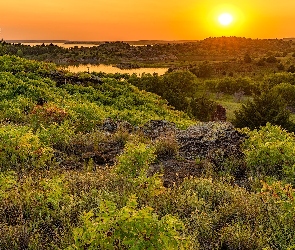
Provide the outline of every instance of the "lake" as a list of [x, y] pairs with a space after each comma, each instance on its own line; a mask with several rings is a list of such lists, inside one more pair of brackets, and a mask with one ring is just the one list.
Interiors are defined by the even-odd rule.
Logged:
[[[116, 73], [125, 73], [132, 74], [134, 73], [140, 76], [143, 73], [151, 73], [149, 74], [157, 73], [158, 75], [162, 75], [169, 69], [167, 68], [148, 68], [126, 69], [120, 69], [120, 68], [109, 65], [102, 64], [96, 65], [86, 64], [88, 65], [69, 66], [65, 68], [71, 72], [76, 73], [85, 71], [94, 72]], [[99, 45], [89, 44], [74, 44], [56, 43], [52, 43], [55, 45], [66, 48], [70, 48], [76, 46], [80, 48], [81, 47], [90, 47], [97, 46]], [[28, 45], [33, 46], [40, 45], [43, 43], [25, 43], [24, 41], [23, 45]], [[51, 43], [44, 43], [45, 45], [49, 45]], [[145, 46], [143, 45], [132, 45], [135, 46]]]
[[126, 73], [131, 74], [136, 73], [134, 74], [140, 75], [143, 73], [151, 73], [149, 74], [157, 73], [158, 75], [162, 75], [169, 69], [167, 68], [147, 68], [127, 69], [121, 69], [117, 67], [110, 65], [101, 64], [97, 65], [87, 64], [88, 65], [69, 66], [65, 68], [71, 72], [76, 73], [85, 71], [94, 72], [116, 73]]
[[[67, 48], [72, 48], [76, 46], [79, 48], [84, 47], [90, 47], [97, 46], [99, 45], [89, 44], [73, 44], [57, 43], [52, 43], [52, 44], [56, 45], [60, 47]], [[34, 46], [38, 45], [42, 45], [44, 43], [29, 43], [24, 42], [21, 44], [26, 45]], [[48, 45], [51, 43], [45, 43], [44, 44], [44, 45]]]
[[[84, 44], [85, 43], [81, 43], [75, 44], [76, 43], [71, 44], [61, 43], [57, 43], [53, 42], [52, 44], [59, 46], [59, 47], [68, 48], [78, 47], [79, 48], [83, 47], [87, 48], [96, 46], [100, 46], [97, 44], [86, 43]], [[33, 46], [42, 45], [43, 43], [33, 42], [34, 43], [30, 42], [22, 42], [23, 45], [28, 45]], [[144, 46], [146, 45], [137, 44], [135, 45], [131, 45], [136, 47], [139, 46]], [[45, 44], [43, 45], [48, 45], [51, 43], [44, 43]], [[152, 44], [151, 46], [153, 46]]]

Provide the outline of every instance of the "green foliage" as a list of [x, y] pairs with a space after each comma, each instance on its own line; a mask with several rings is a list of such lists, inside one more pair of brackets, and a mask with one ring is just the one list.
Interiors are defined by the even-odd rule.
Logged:
[[279, 95], [284, 99], [288, 106], [290, 106], [295, 107], [295, 85], [291, 85], [290, 83], [282, 83], [280, 84], [275, 86], [271, 91]]
[[295, 74], [284, 72], [280, 72], [282, 73], [277, 73], [268, 75], [264, 77], [262, 86], [261, 88], [265, 90], [266, 88], [270, 89], [273, 87], [282, 83], [288, 83], [292, 85], [295, 85]]
[[208, 97], [205, 95], [202, 96], [197, 98], [193, 98], [190, 103], [190, 112], [192, 115], [192, 116], [201, 121], [210, 121], [213, 113], [216, 109], [217, 104]]
[[155, 148], [151, 147], [148, 147], [146, 144], [142, 143], [138, 143], [137, 145], [133, 143], [128, 143], [125, 147], [124, 154], [121, 155], [118, 160], [118, 164], [116, 166], [116, 171], [118, 174], [127, 178], [135, 178], [139, 176], [143, 176], [146, 175], [148, 169], [150, 164], [154, 161], [156, 157], [155, 154]]
[[196, 77], [191, 73], [188, 71], [174, 71], [171, 73], [165, 74], [163, 77], [162, 83], [160, 87], [160, 94], [163, 98], [167, 100], [169, 104], [175, 107], [176, 109], [181, 110], [186, 110], [188, 103], [187, 98], [193, 96], [195, 92], [196, 88], [195, 81]]
[[[213, 181], [212, 179], [196, 178], [189, 179], [185, 179], [183, 183], [173, 189], [168, 191], [158, 198], [156, 204], [163, 203], [166, 205], [158, 209], [165, 213], [178, 214], [187, 226], [187, 233], [191, 235], [191, 240], [194, 244], [194, 249], [218, 249], [222, 248], [229, 249], [236, 249], [237, 246], [242, 246], [246, 249], [261, 249], [268, 246], [268, 239], [264, 234], [263, 229], [264, 222], [263, 205], [258, 194], [248, 193], [245, 189], [225, 183], [221, 181]], [[238, 232], [233, 230], [238, 228]]]
[[147, 90], [157, 94], [167, 100], [169, 104], [175, 107], [176, 109], [184, 111], [188, 111], [189, 102], [189, 98], [194, 97], [197, 88], [195, 75], [188, 71], [178, 70], [176, 71], [168, 72], [161, 76], [145, 74], [140, 78], [134, 75], [132, 75], [128, 81], [141, 89]]
[[157, 215], [153, 213], [153, 209], [149, 207], [138, 209], [135, 195], [131, 196], [124, 208], [118, 209], [115, 204], [109, 201], [101, 201], [98, 212], [94, 214], [92, 211], [85, 213], [82, 217], [82, 226], [74, 229], [74, 237], [75, 243], [67, 249], [81, 249], [87, 247], [87, 249], [184, 249], [187, 244], [187, 240], [182, 235], [184, 228], [183, 223], [178, 219], [170, 215], [167, 215], [159, 219]]
[[272, 92], [264, 92], [259, 96], [255, 96], [253, 100], [248, 100], [247, 103], [242, 105], [241, 109], [235, 112], [235, 118], [233, 122], [235, 126], [239, 128], [246, 127], [253, 129], [258, 128], [261, 126], [265, 126], [268, 122], [274, 125], [279, 125], [287, 129], [291, 128], [291, 124], [289, 120], [289, 112], [286, 108], [286, 104], [282, 98], [278, 95]]
[[42, 143], [37, 135], [33, 134], [32, 130], [26, 127], [8, 125], [0, 127], [0, 162], [1, 170], [10, 169], [25, 169], [44, 168], [50, 161], [53, 156], [53, 152], [51, 148], [47, 146]]
[[[99, 83], [94, 81], [96, 75], [86, 73], [76, 74], [59, 71], [55, 65], [30, 61], [18, 57], [2, 56], [0, 63], [0, 249], [111, 249], [291, 249], [295, 247], [294, 222], [294, 188], [289, 184], [294, 184], [295, 164], [294, 160], [295, 136], [282, 128], [268, 124], [258, 130], [244, 130], [248, 137], [243, 145], [244, 157], [227, 159], [217, 168], [207, 159], [197, 158], [194, 162], [177, 157], [181, 149], [177, 137], [172, 133], [155, 141], [145, 138], [136, 127], [152, 119], [164, 119], [175, 123], [180, 128], [185, 128], [194, 123], [188, 116], [169, 107], [167, 101], [154, 94], [142, 91], [129, 83], [133, 83], [140, 88], [169, 96], [173, 102], [181, 102], [177, 108], [190, 112], [198, 112], [208, 118], [207, 112], [211, 107], [211, 100], [196, 100], [196, 85], [202, 86], [190, 72], [176, 71], [160, 76], [154, 75], [130, 76], [99, 74]], [[288, 124], [283, 103], [277, 95], [281, 95], [291, 106], [294, 81], [294, 75], [283, 73], [264, 77], [265, 90], [275, 86], [271, 92], [254, 98], [246, 116], [259, 124], [270, 120], [274, 123], [280, 121]], [[251, 78], [225, 78], [207, 81], [204, 86], [211, 91], [233, 92], [243, 89], [249, 94], [258, 90]], [[162, 182], [171, 175], [165, 161], [172, 165], [170, 171], [188, 169], [198, 173], [198, 178], [179, 179], [173, 187], [165, 188]], [[117, 132], [107, 132], [102, 129], [105, 118], [127, 121], [134, 125], [132, 133], [119, 126]], [[46, 51], [53, 50], [55, 46], [39, 46]], [[222, 157], [218, 150], [211, 153], [211, 157]], [[161, 174], [150, 175], [157, 168], [162, 169]], [[0, 54], [6, 50], [1, 42]], [[112, 161], [108, 161], [106, 152], [110, 153]], [[268, 180], [260, 185], [259, 178]], [[235, 178], [242, 171], [241, 179]], [[65, 84], [63, 77], [70, 80]], [[280, 180], [283, 182], [273, 182], [269, 180]], [[250, 128], [251, 122], [245, 122]]]
[[[74, 84], [64, 84], [58, 87], [60, 85], [42, 75], [51, 75], [51, 72], [56, 72], [56, 68], [54, 65], [30, 61], [16, 57], [4, 56], [0, 58], [0, 83], [1, 87], [0, 92], [0, 121], [9, 121], [18, 124], [25, 124], [32, 127], [35, 131], [42, 127], [47, 127], [55, 123], [60, 124], [66, 121], [78, 131], [90, 131], [100, 125], [103, 120], [109, 117], [128, 121], [134, 125], [140, 125], [152, 119], [164, 119], [174, 122], [181, 127], [186, 127], [192, 123], [187, 116], [183, 113], [175, 111], [168, 107], [167, 102], [156, 95], [142, 91], [125, 81], [118, 80], [114, 78], [103, 78], [103, 83], [87, 86], [90, 81], [91, 84], [92, 75], [88, 74], [79, 74], [76, 81], [87, 81], [86, 86]], [[188, 83], [189, 77], [184, 79], [184, 84]], [[67, 77], [65, 73], [63, 77]]]
[[16, 176], [15, 172], [11, 171], [9, 172], [0, 172], [0, 199], [5, 199], [9, 197], [9, 193], [8, 191], [16, 186], [17, 183]]
[[245, 154], [246, 158], [245, 158], [247, 165], [253, 176], [260, 175], [276, 176], [277, 178], [281, 178], [289, 182], [294, 183], [295, 171], [294, 173], [295, 165], [295, 160], [294, 156], [295, 152], [295, 137], [293, 133], [289, 133], [285, 130], [278, 126], [273, 126], [268, 122], [265, 127], [260, 127], [260, 129], [252, 131], [248, 130], [244, 130], [249, 137], [243, 144], [243, 151]]
[[0, 71], [5, 72], [11, 72], [15, 73], [20, 72], [28, 72], [43, 73], [52, 71], [57, 69], [56, 65], [48, 63], [38, 62], [31, 60], [31, 61], [21, 58], [15, 56], [11, 56], [5, 55], [4, 56], [0, 56]]
[[203, 78], [207, 78], [211, 77], [211, 76], [213, 72], [213, 68], [209, 62], [208, 61], [204, 61], [206, 62], [203, 62], [196, 67], [192, 69], [192, 73], [193, 73], [198, 77]]
[[143, 143], [142, 142], [134, 141], [126, 144], [125, 149], [123, 154], [119, 156], [118, 161], [116, 165], [114, 170], [117, 175], [118, 182], [122, 181], [124, 186], [121, 200], [127, 198], [131, 194], [136, 193], [140, 199], [148, 200], [149, 198], [154, 197], [160, 194], [163, 190], [163, 185], [160, 175], [156, 174], [152, 176], [148, 176], [148, 171], [151, 164], [155, 161], [156, 157], [156, 152], [157, 148]]
[[228, 94], [233, 94], [237, 92], [243, 91], [246, 95], [250, 95], [258, 92], [258, 87], [256, 83], [254, 83], [252, 79], [247, 77], [231, 78], [233, 77], [226, 77], [224, 78], [208, 80], [205, 81], [204, 84], [207, 89], [212, 92], [220, 92]]
[[267, 214], [268, 219], [265, 228], [270, 228], [267, 230], [265, 230], [265, 234], [267, 234], [269, 238], [269, 243], [272, 248], [277, 249], [294, 249], [295, 245], [295, 234], [294, 230], [295, 224], [294, 218], [295, 214], [295, 191], [290, 184], [285, 184], [285, 185], [280, 182], [267, 183], [263, 182], [263, 185], [261, 189], [261, 198], [264, 202], [266, 206]]

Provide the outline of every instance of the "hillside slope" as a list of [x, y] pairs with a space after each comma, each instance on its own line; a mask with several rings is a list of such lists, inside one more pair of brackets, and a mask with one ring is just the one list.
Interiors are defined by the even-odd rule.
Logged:
[[176, 111], [157, 95], [142, 91], [125, 81], [123, 77], [104, 74], [100, 77], [88, 73], [74, 74], [59, 70], [55, 65], [26, 60], [12, 56], [1, 56], [0, 61], [0, 249], [207, 249], [293, 249], [295, 245], [295, 191], [289, 182], [294, 184], [294, 172], [295, 136], [276, 126], [267, 125], [258, 131], [237, 131], [230, 123], [197, 123], [181, 112]]

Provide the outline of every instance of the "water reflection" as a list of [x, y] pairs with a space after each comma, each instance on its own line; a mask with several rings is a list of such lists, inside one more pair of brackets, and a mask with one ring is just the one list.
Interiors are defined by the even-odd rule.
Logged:
[[[67, 48], [75, 48], [73, 47], [82, 48], [80, 47], [88, 48], [96, 46], [99, 46], [99, 44], [85, 43], [68, 43], [70, 44], [64, 43], [58, 43], [53, 42], [52, 44], [60, 47]], [[46, 45], [50, 45], [51, 43], [29, 42], [22, 42], [21, 44], [23, 45], [36, 46], [38, 45], [39, 46], [43, 44]], [[133, 44], [130, 46], [138, 47], [143, 46], [147, 46], [143, 44]], [[151, 46], [153, 46], [152, 44]]]
[[134, 74], [140, 75], [143, 73], [151, 73], [149, 74], [157, 73], [158, 75], [162, 75], [169, 69], [167, 68], [147, 68], [127, 69], [120, 69], [120, 68], [109, 65], [102, 64], [96, 65], [86, 64], [88, 65], [69, 66], [65, 68], [71, 72], [76, 73], [85, 71], [94, 72], [116, 73], [122, 73], [122, 74], [126, 73], [131, 74], [136, 73]]
[[[53, 43], [51, 44], [56, 45], [60, 47], [66, 48], [70, 48], [77, 47], [79, 48], [84, 47], [88, 47], [86, 48], [91, 47], [97, 46], [99, 45], [91, 44], [82, 44], [84, 43], [78, 44], [73, 44], [57, 43]], [[39, 42], [29, 43], [24, 42], [21, 44], [25, 45], [34, 46], [45, 44], [43, 45], [49, 45], [52, 43], [37, 43]]]

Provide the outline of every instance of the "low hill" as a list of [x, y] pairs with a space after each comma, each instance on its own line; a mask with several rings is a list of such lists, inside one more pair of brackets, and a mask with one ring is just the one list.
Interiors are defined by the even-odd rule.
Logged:
[[190, 249], [293, 249], [295, 245], [295, 208], [294, 172], [295, 136], [277, 126], [266, 125], [258, 130], [251, 131], [247, 129], [237, 131], [231, 124], [214, 122], [198, 123], [182, 112], [176, 111], [157, 95], [139, 89], [126, 81], [123, 74], [93, 74], [85, 73], [75, 74], [59, 69], [56, 65], [27, 60], [8, 55], [0, 57], [0, 249]]

